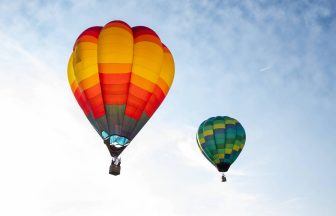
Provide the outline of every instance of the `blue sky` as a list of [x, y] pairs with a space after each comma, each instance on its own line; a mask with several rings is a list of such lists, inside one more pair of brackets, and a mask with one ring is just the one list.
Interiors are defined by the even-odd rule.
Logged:
[[[336, 123], [336, 70], [335, 66], [336, 44], [334, 39], [336, 32], [335, 1], [243, 1], [126, 1], [60, 1], [56, 2], [38, 1], [1, 1], [0, 8], [0, 74], [0, 94], [3, 105], [0, 109], [2, 139], [0, 147], [1, 189], [0, 201], [6, 205], [2, 210], [8, 215], [16, 215], [29, 212], [38, 215], [109, 215], [114, 212], [124, 215], [202, 215], [206, 214], [221, 215], [334, 215], [335, 192], [336, 135], [333, 130]], [[109, 176], [107, 170], [110, 160], [106, 150], [76, 104], [67, 83], [66, 66], [75, 38], [87, 27], [104, 24], [115, 19], [124, 20], [132, 26], [145, 25], [155, 30], [174, 55], [176, 70], [175, 80], [168, 96], [158, 111], [122, 155], [123, 165], [122, 175], [116, 178]], [[228, 115], [239, 120], [247, 131], [247, 141], [244, 150], [228, 174], [228, 181], [225, 185], [219, 182], [219, 174], [202, 156], [195, 143], [195, 134], [198, 126], [204, 119], [217, 115]], [[22, 208], [17, 208], [18, 201], [22, 204]]]

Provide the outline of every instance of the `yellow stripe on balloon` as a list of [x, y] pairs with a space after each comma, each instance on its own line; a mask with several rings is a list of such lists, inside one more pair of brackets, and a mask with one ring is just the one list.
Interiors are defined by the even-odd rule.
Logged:
[[105, 26], [101, 31], [99, 36], [98, 43], [98, 63], [118, 63], [131, 64], [133, 60], [133, 35], [130, 33], [132, 29], [124, 29], [127, 27], [113, 27]]
[[231, 154], [232, 153], [232, 149], [225, 149], [225, 154]]
[[152, 92], [154, 88], [155, 84], [150, 81], [149, 80], [135, 74], [132, 74], [132, 81], [130, 81], [138, 87], [142, 88], [142, 89], [147, 91], [148, 92]]
[[[148, 80], [153, 83], [156, 83], [159, 77], [161, 69], [162, 63], [163, 53], [163, 49], [155, 43], [147, 41], [140, 41], [142, 42], [135, 43], [134, 46], [134, 57], [133, 64], [132, 73], [141, 77]], [[133, 78], [132, 77], [131, 82], [132, 83], [134, 82]], [[137, 85], [137, 83], [133, 83], [135, 84]]]
[[[97, 44], [90, 43], [86, 42], [80, 42], [75, 46], [74, 65], [75, 75], [77, 82], [81, 83], [84, 80], [95, 75], [98, 79], [99, 80], [98, 76], [97, 55]], [[84, 87], [80, 85], [82, 89], [86, 89]]]
[[159, 80], [157, 82], [157, 86], [159, 86], [159, 87], [166, 96], [168, 92], [170, 87], [168, 85], [162, 78], [162, 75], [165, 73], [161, 73], [160, 76]]
[[75, 75], [78, 82], [80, 83], [84, 80], [92, 76], [97, 76], [98, 78], [98, 69], [97, 65], [89, 64], [91, 65], [86, 65], [84, 64], [80, 63], [75, 65]]
[[225, 128], [225, 124], [223, 123], [215, 123], [213, 126], [214, 129], [224, 129]]
[[213, 135], [213, 130], [206, 130], [203, 132], [204, 136]]
[[165, 47], [164, 48], [163, 59], [161, 71], [160, 78], [157, 83], [160, 88], [165, 94], [165, 96], [168, 92], [173, 80], [174, 76], [174, 62], [173, 57], [169, 50]]
[[80, 87], [81, 85], [82, 89], [87, 89], [92, 87], [96, 85], [100, 82], [99, 78], [100, 77], [96, 75], [98, 74], [93, 74], [93, 75], [85, 79], [80, 82]]
[[75, 91], [78, 86], [76, 80], [75, 82], [75, 78], [73, 66], [73, 53], [72, 53], [69, 59], [67, 70], [68, 74], [67, 72], [68, 77], [68, 81], [71, 87], [72, 91], [72, 92], [76, 92]]

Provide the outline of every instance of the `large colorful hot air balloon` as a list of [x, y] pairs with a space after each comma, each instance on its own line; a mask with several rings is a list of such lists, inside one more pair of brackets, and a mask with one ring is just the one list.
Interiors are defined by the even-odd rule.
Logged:
[[92, 125], [104, 141], [112, 157], [112, 163], [110, 167], [110, 174], [118, 175], [120, 171], [120, 161], [118, 157], [152, 116], [166, 96], [172, 84], [174, 76], [174, 62], [173, 57], [168, 48], [163, 44], [158, 36], [152, 29], [142, 26], [131, 27], [123, 21], [111, 21], [103, 27], [97, 26], [89, 28], [80, 34], [74, 45], [68, 64], [68, 79], [73, 93], [81, 108]]
[[223, 172], [222, 179], [222, 181], [226, 181], [226, 176], [225, 178], [224, 172], [227, 172], [232, 163], [236, 160], [243, 148], [246, 140], [246, 136], [245, 131], [241, 124], [236, 120], [232, 118], [225, 116], [216, 116], [208, 119], [201, 123], [198, 130], [197, 135], [197, 140], [198, 146], [201, 151], [206, 158], [211, 163], [217, 168], [219, 172]]

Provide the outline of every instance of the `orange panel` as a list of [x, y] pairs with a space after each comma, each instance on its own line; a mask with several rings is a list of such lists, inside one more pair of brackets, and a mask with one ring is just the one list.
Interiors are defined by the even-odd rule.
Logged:
[[98, 63], [99, 71], [101, 73], [109, 74], [107, 73], [118, 73], [116, 74], [125, 73], [130, 73], [132, 68], [132, 64], [124, 63]]

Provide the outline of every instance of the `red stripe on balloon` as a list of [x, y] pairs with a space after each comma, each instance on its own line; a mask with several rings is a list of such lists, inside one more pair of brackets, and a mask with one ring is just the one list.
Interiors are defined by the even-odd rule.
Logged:
[[158, 108], [164, 99], [166, 95], [164, 93], [159, 87], [159, 86], [156, 85], [152, 94], [148, 101], [147, 106], [146, 104], [145, 110], [144, 110], [147, 116], [151, 117], [153, 114]]
[[131, 73], [113, 74], [108, 74], [100, 73], [99, 75], [100, 77], [101, 87], [104, 100], [105, 104], [108, 105], [125, 105], [127, 101], [127, 96], [129, 87], [129, 83], [131, 75]]
[[139, 120], [144, 109], [149, 98], [151, 94], [147, 91], [131, 83], [129, 88], [129, 92], [127, 104], [125, 112], [125, 115], [136, 120]]
[[73, 50], [74, 50], [77, 44], [81, 37], [86, 36], [90, 36], [94, 37], [98, 39], [100, 32], [102, 28], [101, 26], [96, 26], [89, 28], [82, 32], [78, 37], [74, 45]]
[[131, 73], [119, 73], [121, 74], [113, 73], [109, 74], [105, 73], [99, 73], [100, 80], [101, 84], [122, 84], [129, 83], [131, 77]]
[[100, 84], [98, 84], [94, 86], [85, 90], [84, 90], [87, 100], [90, 105], [92, 110], [93, 116], [96, 119], [101, 117], [106, 114], [105, 113], [104, 104], [103, 99], [101, 93]]
[[138, 37], [139, 36], [147, 34], [150, 35], [154, 36], [158, 38], [160, 37], [151, 29], [147, 27], [143, 26], [136, 26], [132, 28], [134, 38]]
[[87, 102], [84, 95], [80, 92], [79, 88], [76, 88], [76, 89], [73, 93], [78, 103], [85, 114], [87, 117], [90, 113], [90, 109], [88, 105], [87, 106]]

